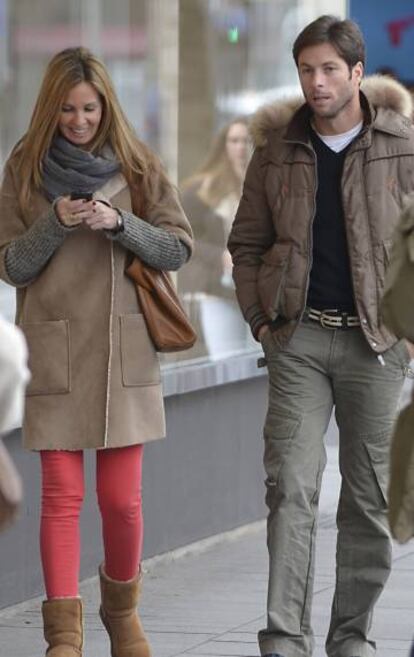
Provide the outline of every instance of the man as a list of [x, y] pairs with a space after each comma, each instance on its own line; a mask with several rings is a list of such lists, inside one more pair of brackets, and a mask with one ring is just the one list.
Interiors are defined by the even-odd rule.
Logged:
[[340, 436], [339, 454], [342, 483], [338, 512], [337, 576], [330, 626], [326, 646], [329, 657], [370, 657], [375, 651], [375, 643], [368, 639], [373, 607], [390, 573], [391, 549], [386, 519], [386, 491], [390, 432], [410, 355], [407, 344], [396, 340], [380, 322], [379, 305], [390, 243], [405, 193], [414, 188], [414, 134], [408, 118], [413, 110], [409, 94], [397, 82], [381, 78], [368, 84], [366, 94], [360, 91], [365, 57], [363, 37], [354, 22], [324, 15], [303, 29], [292, 47], [306, 104], [282, 102], [258, 112], [251, 127], [257, 145], [247, 172], [243, 194], [229, 240], [234, 266], [233, 273], [240, 307], [255, 336], [262, 343], [269, 371], [269, 405], [264, 429], [270, 566], [267, 628], [258, 634], [262, 656], [302, 657], [311, 655], [314, 643], [310, 622], [318, 500], [325, 461], [324, 436], [334, 405]]

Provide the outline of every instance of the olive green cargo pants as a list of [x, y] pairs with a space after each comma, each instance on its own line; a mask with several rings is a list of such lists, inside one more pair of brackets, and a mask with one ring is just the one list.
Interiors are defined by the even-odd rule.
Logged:
[[386, 499], [390, 434], [409, 358], [407, 347], [402, 341], [383, 354], [383, 365], [368, 346], [360, 328], [331, 330], [307, 319], [300, 324], [288, 346], [281, 351], [276, 346], [270, 332], [266, 333], [262, 342], [269, 373], [269, 404], [264, 430], [264, 463], [267, 479], [269, 573], [267, 629], [258, 632], [261, 655], [277, 653], [285, 657], [311, 656], [314, 644], [311, 622], [311, 607], [313, 590], [315, 541], [319, 495], [326, 456], [323, 439], [333, 407], [339, 429], [339, 462], [342, 480], [337, 517], [336, 585], [326, 649], [329, 657], [371, 657], [375, 652], [375, 643], [368, 639], [374, 605], [389, 575], [391, 560], [391, 544], [387, 526]]

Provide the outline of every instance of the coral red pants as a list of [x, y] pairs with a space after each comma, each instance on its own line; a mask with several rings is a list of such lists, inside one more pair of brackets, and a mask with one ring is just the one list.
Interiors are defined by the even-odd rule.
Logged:
[[[80, 560], [80, 540], [79, 517], [84, 496], [83, 451], [56, 451], [41, 451], [42, 479], [42, 497], [40, 546], [47, 598], [77, 597]], [[106, 574], [113, 579], [123, 581], [131, 579], [137, 574], [142, 553], [143, 526], [141, 496], [141, 482], [143, 445], [134, 445], [128, 447], [96, 451], [96, 485], [99, 508], [101, 512]]]

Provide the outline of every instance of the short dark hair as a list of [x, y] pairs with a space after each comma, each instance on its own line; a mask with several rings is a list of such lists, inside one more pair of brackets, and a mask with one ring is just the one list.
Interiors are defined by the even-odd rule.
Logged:
[[309, 47], [324, 43], [328, 43], [334, 47], [338, 54], [347, 64], [350, 69], [360, 61], [365, 65], [365, 45], [363, 36], [361, 30], [355, 22], [349, 19], [343, 20], [331, 15], [323, 15], [305, 27], [295, 40], [292, 51], [296, 65], [298, 65], [299, 56], [302, 50]]

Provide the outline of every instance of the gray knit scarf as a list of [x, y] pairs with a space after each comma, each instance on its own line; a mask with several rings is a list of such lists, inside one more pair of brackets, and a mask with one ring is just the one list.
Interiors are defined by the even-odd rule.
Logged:
[[60, 135], [55, 137], [43, 161], [43, 187], [48, 200], [52, 201], [59, 196], [67, 195], [73, 192], [93, 192], [101, 187], [120, 170], [120, 165], [110, 148], [106, 147], [103, 154], [97, 156], [72, 144]]

